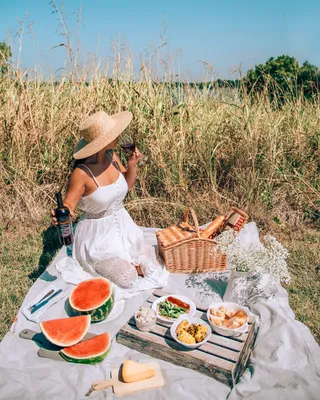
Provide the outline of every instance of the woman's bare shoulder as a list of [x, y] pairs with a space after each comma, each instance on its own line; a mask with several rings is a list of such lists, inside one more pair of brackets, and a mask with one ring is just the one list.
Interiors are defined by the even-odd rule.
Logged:
[[72, 172], [70, 176], [69, 181], [71, 183], [85, 184], [88, 177], [88, 175], [86, 171], [84, 169], [80, 167], [76, 167]]

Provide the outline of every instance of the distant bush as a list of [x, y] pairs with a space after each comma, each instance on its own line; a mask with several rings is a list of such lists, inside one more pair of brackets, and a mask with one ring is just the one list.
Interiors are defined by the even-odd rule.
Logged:
[[0, 42], [0, 76], [5, 73], [7, 73], [9, 60], [12, 55], [11, 48], [4, 42]]
[[302, 95], [309, 100], [319, 95], [320, 85], [320, 69], [306, 61], [300, 66], [296, 59], [287, 55], [283, 55], [276, 58], [271, 57], [265, 64], [258, 64], [255, 68], [248, 71], [246, 76], [242, 82], [246, 92], [255, 95], [263, 92], [267, 94], [271, 101], [277, 100], [277, 102], [282, 104], [285, 100], [298, 98]]

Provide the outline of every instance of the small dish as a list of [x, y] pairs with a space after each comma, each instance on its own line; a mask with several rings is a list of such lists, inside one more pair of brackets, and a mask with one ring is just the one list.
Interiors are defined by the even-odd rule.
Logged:
[[[209, 324], [205, 321], [200, 318], [194, 317], [183, 316], [173, 323], [170, 329], [170, 333], [172, 337], [176, 342], [189, 349], [194, 349], [198, 348], [202, 345], [208, 341], [212, 333], [212, 330]], [[188, 344], [179, 340], [176, 333], [176, 330], [179, 324], [184, 320], [188, 321], [189, 324], [193, 324], [202, 325], [207, 329], [206, 335], [203, 341], [193, 344]]]
[[136, 327], [141, 331], [147, 332], [153, 329], [153, 328], [156, 324], [157, 316], [156, 312], [152, 309], [148, 307], [142, 307], [138, 310], [137, 310], [134, 316], [135, 317]]
[[[218, 302], [210, 304], [208, 308], [207, 313], [207, 317], [208, 321], [214, 332], [227, 337], [235, 337], [247, 332], [248, 330], [248, 320], [249, 316], [247, 310], [241, 306], [236, 303], [226, 302]], [[222, 306], [231, 312], [236, 313], [237, 311], [241, 311], [247, 316], [247, 320], [244, 324], [237, 328], [229, 328], [222, 326], [215, 325], [211, 320], [210, 317], [211, 314], [210, 311], [212, 308], [217, 311]]]
[[[170, 325], [176, 321], [180, 318], [184, 316], [192, 317], [195, 315], [196, 311], [196, 307], [193, 301], [188, 298], [184, 296], [176, 295], [168, 295], [160, 298], [153, 302], [152, 307], [152, 308], [157, 314], [157, 316], [158, 320], [165, 324]], [[179, 317], [175, 318], [171, 318], [163, 316], [160, 314], [158, 309], [159, 303], [164, 302], [168, 297], [173, 297], [189, 305], [190, 307], [189, 312], [188, 312], [184, 314], [180, 314]]]

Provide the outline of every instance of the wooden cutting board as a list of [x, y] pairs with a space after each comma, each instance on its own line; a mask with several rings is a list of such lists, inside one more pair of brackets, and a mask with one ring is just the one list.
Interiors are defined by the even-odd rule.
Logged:
[[[153, 361], [143, 362], [151, 366], [155, 369], [155, 376], [151, 378], [142, 381], [130, 383], [126, 383], [122, 380], [121, 367], [117, 368], [111, 370], [111, 379], [104, 381], [109, 383], [108, 387], [113, 386], [114, 393], [119, 396], [123, 396], [138, 391], [162, 387], [164, 384], [164, 379], [158, 362]], [[68, 362], [59, 355], [59, 348], [48, 342], [42, 333], [38, 333], [29, 329], [24, 329], [19, 333], [20, 338], [32, 340], [39, 345], [45, 347], [40, 347], [37, 353], [39, 357], [44, 357], [63, 362]], [[96, 335], [91, 333], [87, 333], [83, 340], [88, 339]]]
[[[60, 356], [59, 351], [61, 348], [56, 346], [49, 342], [41, 332], [39, 333], [29, 329], [24, 329], [19, 333], [19, 337], [25, 339], [31, 340], [37, 344], [40, 347], [36, 354], [40, 357], [49, 358], [57, 361], [68, 362], [64, 358]], [[97, 335], [88, 332], [82, 340], [87, 340]]]
[[[129, 383], [125, 383], [122, 378], [122, 367], [113, 369], [111, 371], [111, 379], [107, 380], [103, 380], [94, 382], [93, 384], [98, 384], [105, 388], [100, 390], [106, 390], [111, 387], [113, 387], [113, 391], [115, 395], [119, 396], [123, 396], [139, 391], [158, 388], [162, 387], [164, 385], [164, 381], [162, 373], [160, 367], [159, 363], [155, 361], [150, 361], [144, 364], [150, 365], [155, 371], [155, 377], [136, 382]], [[88, 395], [92, 392], [90, 391], [86, 394]]]

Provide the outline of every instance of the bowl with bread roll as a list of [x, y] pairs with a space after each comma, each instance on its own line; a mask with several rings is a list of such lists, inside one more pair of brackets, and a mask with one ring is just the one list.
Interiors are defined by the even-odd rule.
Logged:
[[229, 302], [218, 302], [210, 304], [210, 305], [207, 311], [207, 318], [212, 329], [217, 333], [224, 336], [232, 337], [239, 336], [242, 334], [247, 332], [248, 328], [248, 320], [249, 316], [247, 311], [241, 306], [235, 303]]

